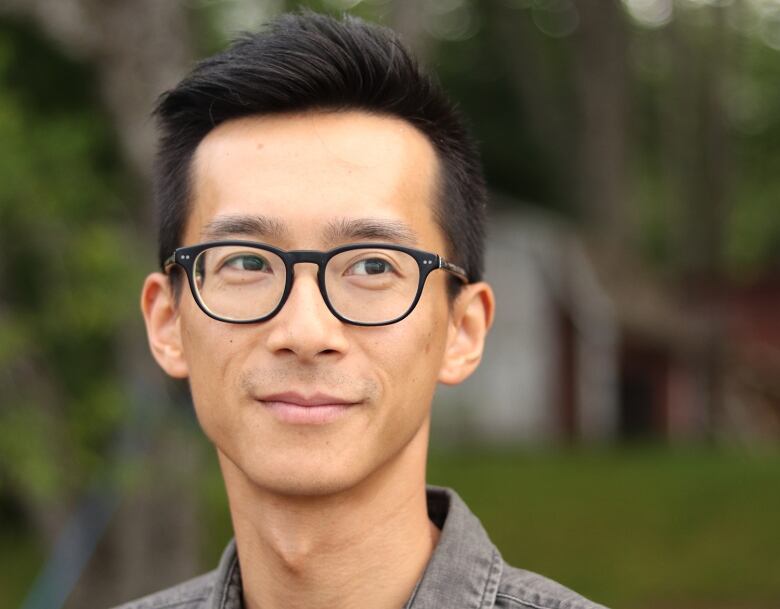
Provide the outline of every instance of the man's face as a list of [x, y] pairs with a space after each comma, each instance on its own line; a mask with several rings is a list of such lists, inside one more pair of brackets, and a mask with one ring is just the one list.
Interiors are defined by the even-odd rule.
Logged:
[[[400, 454], [419, 434], [426, 434], [431, 400], [449, 347], [457, 338], [446, 296], [446, 272], [432, 272], [415, 311], [399, 323], [374, 328], [343, 324], [329, 312], [318, 289], [315, 264], [297, 264], [292, 292], [282, 310], [274, 318], [258, 324], [238, 325], [212, 320], [199, 309], [187, 288], [183, 291], [173, 324], [181, 347], [179, 374], [188, 376], [198, 420], [218, 451], [255, 484], [281, 493], [321, 494], [351, 487]], [[306, 249], [326, 250], [348, 243], [405, 239], [393, 234], [406, 232], [413, 241], [397, 242], [444, 255], [446, 243], [433, 215], [439, 162], [427, 138], [404, 121], [357, 112], [274, 116], [230, 121], [213, 130], [198, 147], [193, 164], [192, 201], [184, 236], [184, 246], [220, 238], [253, 239], [287, 250]], [[297, 415], [294, 403], [307, 400], [339, 402], [347, 406]], [[367, 223], [377, 228], [375, 237], [365, 231]]]

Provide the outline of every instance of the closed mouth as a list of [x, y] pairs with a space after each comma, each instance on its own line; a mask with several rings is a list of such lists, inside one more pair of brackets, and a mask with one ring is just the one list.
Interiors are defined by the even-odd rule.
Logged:
[[352, 406], [361, 402], [358, 400], [351, 400], [338, 397], [323, 393], [315, 393], [308, 396], [295, 392], [283, 392], [285, 393], [271, 394], [258, 398], [258, 401], [268, 404], [273, 403], [280, 403], [307, 408], [331, 406]]
[[345, 415], [354, 406], [361, 404], [361, 402], [321, 393], [306, 395], [294, 392], [286, 392], [284, 393], [266, 395], [256, 400], [277, 417], [281, 423], [301, 425], [322, 425], [333, 422]]

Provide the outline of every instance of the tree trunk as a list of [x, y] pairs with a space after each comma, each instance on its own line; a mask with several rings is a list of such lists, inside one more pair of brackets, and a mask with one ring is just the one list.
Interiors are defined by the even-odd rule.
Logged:
[[619, 259], [630, 250], [631, 220], [628, 181], [628, 38], [623, 7], [615, 0], [581, 0], [577, 5], [580, 16], [580, 25], [574, 35], [574, 77], [580, 102], [580, 124], [578, 166], [579, 187], [577, 195], [583, 220], [593, 237]]

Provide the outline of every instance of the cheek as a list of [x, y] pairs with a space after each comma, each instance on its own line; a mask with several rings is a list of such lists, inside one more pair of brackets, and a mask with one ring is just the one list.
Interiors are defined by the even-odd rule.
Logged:
[[386, 390], [396, 398], [392, 401], [401, 402], [400, 407], [417, 407], [418, 404], [426, 406], [436, 387], [438, 374], [443, 358], [446, 343], [447, 311], [432, 310], [432, 307], [418, 307], [412, 315], [392, 329], [392, 333], [381, 337], [375, 344], [375, 353], [380, 353], [384, 365]]
[[184, 309], [181, 315], [181, 325], [182, 343], [190, 374], [189, 381], [194, 404], [198, 417], [206, 428], [211, 413], [216, 410], [216, 406], [229, 399], [235, 393], [230, 389], [236, 386], [237, 379], [233, 378], [241, 368], [240, 363], [241, 358], [246, 349], [233, 326], [212, 320], [203, 314], [200, 310], [192, 311]]

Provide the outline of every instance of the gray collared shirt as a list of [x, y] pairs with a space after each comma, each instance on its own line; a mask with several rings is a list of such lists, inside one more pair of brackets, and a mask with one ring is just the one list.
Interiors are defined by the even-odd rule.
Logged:
[[[429, 518], [442, 530], [438, 543], [422, 577], [403, 609], [605, 609], [545, 577], [508, 565], [491, 542], [479, 521], [455, 492], [449, 489], [429, 487], [427, 494]], [[243, 609], [241, 579], [235, 541], [230, 541], [216, 570], [169, 589], [121, 606], [115, 609]]]

